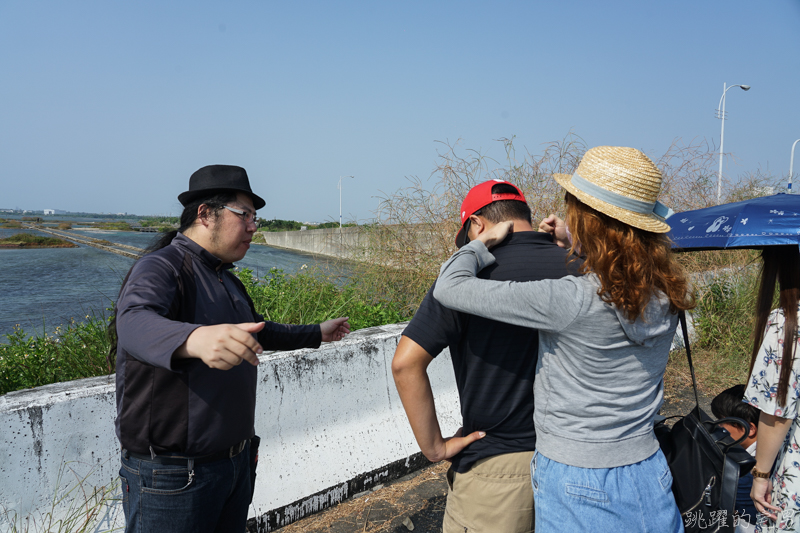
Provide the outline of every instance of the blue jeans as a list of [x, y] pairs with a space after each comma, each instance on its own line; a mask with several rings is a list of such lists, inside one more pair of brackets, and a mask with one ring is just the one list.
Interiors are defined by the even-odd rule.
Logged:
[[604, 469], [583, 468], [570, 466], [551, 460], [537, 452], [531, 463], [532, 482], [535, 506], [535, 533], [591, 532], [660, 533], [683, 533], [684, 529], [682, 520], [671, 490], [672, 476], [662, 452], [658, 451], [650, 457], [634, 464]]
[[122, 455], [120, 474], [122, 484], [123, 508], [126, 520], [125, 533], [234, 532], [245, 533], [247, 516], [251, 493], [248, 443], [242, 451], [234, 457], [213, 462], [189, 465], [166, 465]]

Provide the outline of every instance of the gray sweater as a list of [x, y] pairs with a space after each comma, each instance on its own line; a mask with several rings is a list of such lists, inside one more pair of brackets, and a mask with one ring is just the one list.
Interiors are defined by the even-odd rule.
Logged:
[[534, 419], [537, 435], [537, 450], [550, 459], [569, 465], [587, 468], [608, 468], [636, 463], [650, 457], [659, 447], [653, 431], [653, 419], [663, 402], [663, 377], [678, 316], [669, 312], [669, 302], [663, 294], [651, 299], [642, 316], [631, 323], [613, 305], [603, 302], [597, 294], [600, 284], [596, 275], [530, 282], [506, 282], [477, 279], [474, 274], [494, 262], [494, 258], [481, 241], [473, 241], [458, 251], [442, 267], [433, 295], [445, 306], [491, 319], [539, 329], [540, 333], [539, 358], [534, 385]]

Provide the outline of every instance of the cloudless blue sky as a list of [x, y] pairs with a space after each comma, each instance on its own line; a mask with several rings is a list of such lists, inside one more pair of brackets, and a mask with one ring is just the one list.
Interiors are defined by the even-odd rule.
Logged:
[[261, 217], [319, 221], [339, 219], [338, 178], [344, 175], [343, 208], [345, 218], [371, 219], [379, 196], [407, 185], [406, 176], [428, 177], [436, 164], [438, 141], [449, 141], [503, 159], [499, 138], [516, 136], [516, 146], [539, 154], [543, 143], [563, 138], [571, 129], [588, 144], [633, 146], [658, 159], [675, 140], [705, 139], [718, 146], [721, 123], [713, 116], [725, 83], [752, 85], [751, 91], [728, 90], [725, 150], [736, 157], [725, 169], [732, 176], [760, 169], [777, 176], [788, 175], [791, 145], [800, 135], [800, 1], [680, 0], [665, 2], [619, 1], [366, 2], [186, 1], [110, 1], [56, 2], [1, 0], [0, 17], [0, 207], [147, 214], [180, 213], [176, 196], [187, 188], [189, 174], [203, 165], [221, 163], [245, 166], [255, 191], [268, 201]]

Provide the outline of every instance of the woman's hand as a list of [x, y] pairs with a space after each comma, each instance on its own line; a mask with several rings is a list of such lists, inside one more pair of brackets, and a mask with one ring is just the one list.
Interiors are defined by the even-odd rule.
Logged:
[[777, 515], [769, 512], [771, 510], [777, 512], [781, 512], [781, 509], [771, 504], [772, 483], [771, 479], [759, 478], [754, 478], [751, 491], [751, 497], [758, 512], [767, 516], [773, 520], [777, 520]]
[[513, 232], [513, 221], [505, 221], [497, 224], [487, 230], [479, 234], [476, 240], [479, 240], [485, 244], [488, 250], [490, 249], [504, 240], [508, 234]]
[[539, 231], [551, 234], [555, 242], [559, 247], [567, 249], [571, 246], [567, 227], [564, 221], [554, 214], [551, 214], [539, 223]]

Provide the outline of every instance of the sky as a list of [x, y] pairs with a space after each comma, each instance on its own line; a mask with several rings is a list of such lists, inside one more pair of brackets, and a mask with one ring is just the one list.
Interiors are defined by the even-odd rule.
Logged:
[[[788, 177], [791, 148], [800, 131], [800, 0], [678, 0], [667, 2], [623, 1], [407, 1], [401, 2], [155, 1], [91, 0], [76, 2], [0, 0], [0, 208], [179, 215], [177, 195], [187, 189], [190, 173], [207, 164], [236, 164], [247, 169], [254, 191], [268, 202], [258, 216], [305, 221], [339, 220], [339, 182], [342, 178], [343, 220], [372, 220], [380, 198], [408, 185], [410, 176], [428, 181], [444, 141], [503, 160], [502, 138], [514, 137], [517, 149], [541, 154], [545, 144], [575, 132], [590, 147], [600, 145], [632, 146], [657, 159], [676, 141], [704, 140], [718, 147], [721, 122], [714, 116], [725, 84], [750, 84], [748, 93], [735, 87], [727, 92], [724, 149], [733, 156], [725, 165], [726, 176], [758, 171]], [[800, 173], [800, 152], [794, 171]]]

